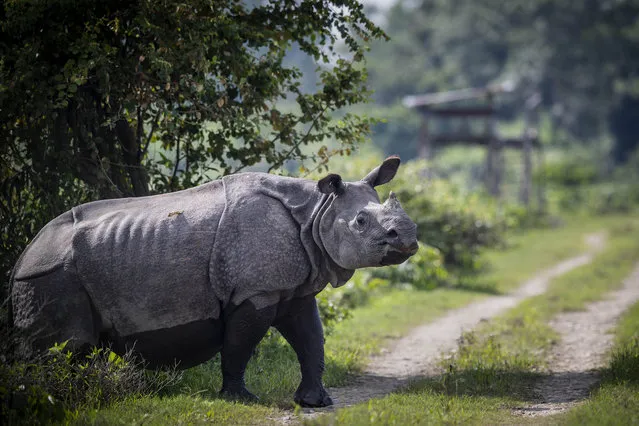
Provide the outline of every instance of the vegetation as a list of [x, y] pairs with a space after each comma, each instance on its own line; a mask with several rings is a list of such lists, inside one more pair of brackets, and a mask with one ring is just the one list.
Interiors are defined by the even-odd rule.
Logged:
[[[305, 0], [195, 0], [181, 4], [159, 0], [126, 4], [116, 1], [8, 0], [0, 8], [0, 280], [6, 281], [18, 255], [46, 222], [72, 206], [99, 198], [146, 195], [187, 188], [226, 174], [248, 169], [316, 177], [328, 167], [348, 180], [360, 178], [387, 154], [401, 154], [404, 164], [393, 182], [379, 190], [384, 199], [392, 189], [417, 224], [421, 250], [408, 262], [396, 267], [358, 271], [343, 288], [324, 290], [317, 298], [326, 332], [327, 386], [342, 386], [364, 366], [368, 356], [412, 327], [484, 296], [508, 292], [535, 273], [583, 250], [582, 235], [606, 228], [610, 246], [594, 263], [556, 280], [546, 294], [527, 300], [513, 311], [463, 335], [456, 355], [443, 361], [447, 371], [439, 379], [414, 382], [408, 390], [322, 419], [318, 423], [379, 424], [524, 422], [508, 412], [532, 399], [531, 386], [541, 377], [554, 335], [546, 321], [558, 312], [582, 307], [616, 285], [638, 258], [637, 222], [628, 218], [639, 207], [639, 97], [638, 4], [629, 0], [581, 3], [556, 0], [462, 2], [443, 0], [398, 1], [379, 22], [357, 0]], [[183, 372], [146, 373], [130, 354], [120, 358], [106, 348], [97, 348], [85, 358], [66, 353], [62, 343], [37, 359], [14, 359], [4, 303], [0, 308], [0, 417], [16, 423], [179, 424], [186, 423], [267, 424], [286, 414], [300, 376], [295, 353], [277, 332], [271, 331], [258, 348], [247, 370], [247, 382], [262, 402], [248, 405], [223, 400], [216, 394], [222, 384], [219, 358]], [[546, 215], [513, 202], [522, 166], [517, 153], [506, 153], [505, 190], [501, 199], [492, 198], [480, 187], [485, 167], [484, 148], [441, 148], [434, 162], [406, 161], [416, 156], [420, 117], [400, 104], [404, 95], [487, 85], [508, 80], [515, 83], [516, 91], [499, 98], [500, 133], [519, 136], [523, 128], [522, 105], [533, 93], [541, 94], [539, 130], [546, 161], [534, 169], [534, 183], [545, 188]], [[587, 404], [557, 421], [572, 423], [604, 423], [637, 418], [638, 309], [624, 317], [603, 386]], [[479, 123], [438, 122], [433, 132], [462, 125], [481, 131]], [[370, 131], [374, 146], [360, 145]], [[371, 97], [377, 104], [355, 107]], [[337, 157], [358, 152], [346, 161]]]
[[[169, 370], [152, 372], [144, 370], [144, 365], [130, 352], [121, 357], [108, 349], [94, 348], [92, 352], [81, 358], [65, 349], [66, 343], [54, 345], [47, 353], [28, 359], [4, 359], [0, 371], [0, 411], [7, 424], [44, 424], [54, 421], [61, 421], [80, 409], [84, 410], [106, 406], [130, 398], [155, 395], [182, 378], [176, 370]], [[5, 343], [14, 336], [3, 336]]]
[[[474, 330], [463, 334], [457, 352], [450, 358], [441, 360], [446, 371], [440, 378], [415, 382], [405, 391], [339, 411], [333, 415], [319, 419], [313, 424], [337, 424], [360, 425], [377, 424], [526, 423], [526, 418], [512, 417], [511, 410], [534, 401], [533, 384], [542, 378], [548, 350], [556, 336], [546, 322], [556, 313], [583, 308], [585, 303], [600, 299], [602, 295], [618, 286], [634, 267], [639, 254], [639, 245], [636, 236], [639, 231], [639, 223], [634, 219], [616, 220], [608, 222], [609, 235], [608, 248], [590, 264], [553, 280], [547, 293], [526, 300], [514, 309]], [[636, 368], [636, 332], [629, 329], [628, 318], [621, 328], [621, 344], [613, 356], [610, 380], [623, 383], [626, 389], [602, 390], [600, 399], [590, 413], [599, 413], [600, 417], [587, 417], [594, 414], [574, 415], [569, 421], [576, 424], [585, 422], [604, 423], [622, 420], [606, 404], [623, 407], [631, 418], [636, 417], [636, 408], [626, 404], [636, 400], [636, 388], [632, 383], [632, 373]], [[625, 417], [621, 423], [627, 424]]]
[[[116, 1], [36, 1], [14, 0], [3, 2], [0, 12], [0, 179], [2, 223], [0, 231], [0, 276], [5, 280], [18, 255], [43, 224], [74, 205], [99, 198], [146, 195], [189, 187], [261, 162], [269, 170], [280, 168], [289, 160], [324, 164], [331, 155], [348, 153], [367, 135], [371, 120], [346, 111], [335, 121], [331, 112], [367, 100], [366, 73], [361, 65], [366, 41], [385, 37], [382, 31], [368, 19], [357, 1], [284, 1], [270, 2], [231, 0], [219, 1], [195, 0], [182, 4], [161, 0], [129, 4]], [[303, 92], [300, 69], [284, 60], [291, 47], [319, 64], [319, 85], [311, 92]], [[335, 150], [316, 145], [329, 137], [338, 142]], [[316, 143], [312, 152], [301, 148]]]
[[[326, 343], [327, 367], [325, 382], [327, 386], [338, 386], [346, 384], [350, 376], [360, 371], [369, 355], [376, 353], [389, 339], [401, 336], [414, 326], [436, 318], [448, 310], [462, 306], [489, 293], [512, 289], [539, 269], [548, 267], [564, 257], [583, 249], [582, 238], [585, 233], [608, 226], [612, 222], [596, 220], [582, 226], [576, 223], [554, 231], [554, 237], [564, 243], [549, 256], [545, 245], [550, 231], [546, 230], [523, 234], [514, 239], [508, 251], [492, 251], [488, 253], [493, 267], [485, 277], [485, 286], [493, 282], [493, 287], [453, 288], [441, 287], [431, 291], [424, 291], [414, 288], [395, 288], [388, 286], [370, 291], [355, 290], [352, 283], [340, 289], [331, 289], [323, 292], [331, 297], [350, 297], [358, 301], [356, 295], [366, 294], [367, 298], [355, 304], [346, 320], [334, 324]], [[68, 415], [79, 423], [93, 422], [106, 423], [131, 423], [144, 417], [145, 421], [153, 423], [188, 421], [216, 421], [243, 424], [250, 415], [260, 419], [271, 419], [284, 416], [280, 408], [292, 408], [291, 397], [299, 381], [298, 365], [294, 352], [278, 334], [273, 332], [259, 347], [248, 368], [247, 381], [249, 388], [261, 398], [261, 404], [248, 406], [219, 399], [217, 392], [222, 384], [219, 358], [184, 372], [180, 380], [167, 387], [158, 396], [137, 396], [102, 405], [100, 409], [86, 407]], [[499, 291], [494, 287], [494, 283], [504, 283]], [[513, 267], [524, 264], [525, 268]], [[163, 407], [159, 411], [152, 407]]]

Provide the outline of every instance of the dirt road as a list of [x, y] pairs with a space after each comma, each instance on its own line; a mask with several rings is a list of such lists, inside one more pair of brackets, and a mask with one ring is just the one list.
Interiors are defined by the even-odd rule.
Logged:
[[613, 336], [611, 331], [624, 311], [639, 300], [639, 266], [637, 266], [631, 275], [625, 280], [621, 289], [610, 293], [606, 299], [589, 304], [585, 311], [564, 313], [555, 317], [550, 324], [561, 337], [558, 343], [553, 349], [549, 366], [549, 375], [536, 386], [535, 391], [540, 397], [540, 403], [518, 409], [514, 413], [525, 416], [546, 416], [566, 411], [589, 396], [590, 389], [599, 381], [599, 369], [605, 365], [607, 352], [612, 345]]
[[[471, 330], [483, 320], [492, 318], [515, 306], [525, 298], [544, 293], [550, 281], [554, 278], [590, 262], [597, 251], [601, 249], [605, 242], [605, 234], [594, 234], [587, 237], [589, 249], [586, 253], [566, 260], [538, 274], [509, 295], [488, 297], [459, 309], [453, 310], [446, 315], [433, 322], [415, 328], [406, 336], [394, 342], [378, 355], [373, 357], [362, 375], [356, 378], [350, 386], [329, 389], [335, 404], [324, 409], [304, 409], [305, 417], [312, 417], [318, 414], [362, 402], [391, 393], [401, 387], [411, 378], [439, 373], [438, 362], [443, 355], [457, 348], [457, 341], [463, 330]], [[286, 423], [297, 421], [293, 415], [281, 420]]]

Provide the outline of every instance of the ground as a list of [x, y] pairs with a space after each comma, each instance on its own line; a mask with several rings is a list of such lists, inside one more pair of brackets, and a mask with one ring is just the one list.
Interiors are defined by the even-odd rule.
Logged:
[[[606, 233], [598, 233], [587, 236], [588, 252], [563, 261], [548, 269], [540, 272], [508, 295], [490, 296], [459, 309], [453, 310], [439, 319], [414, 329], [404, 337], [394, 341], [377, 356], [372, 357], [363, 374], [353, 380], [349, 386], [329, 389], [336, 405], [323, 409], [306, 409], [302, 417], [306, 419], [316, 418], [323, 413], [364, 402], [386, 395], [403, 388], [410, 382], [423, 377], [436, 377], [442, 373], [442, 357], [456, 350], [461, 333], [516, 306], [525, 299], [545, 293], [552, 279], [591, 262], [593, 258], [606, 244]], [[612, 338], [609, 333], [621, 314], [639, 298], [639, 267], [624, 282], [623, 288], [610, 294], [605, 300], [588, 304], [586, 311], [563, 313], [556, 316], [549, 323], [560, 337], [553, 347], [546, 377], [535, 385], [534, 393], [538, 402], [517, 408], [512, 413], [518, 416], [532, 417], [555, 414], [566, 410], [588, 397], [590, 390], [599, 380], [598, 368], [603, 367], [606, 353], [612, 345]], [[301, 418], [289, 414], [277, 420], [283, 423], [297, 423]]]
[[564, 313], [555, 317], [550, 324], [561, 337], [557, 345], [553, 348], [549, 368], [550, 374], [534, 389], [539, 395], [540, 403], [518, 409], [516, 413], [525, 416], [539, 416], [555, 414], [566, 411], [587, 398], [592, 388], [600, 379], [599, 369], [605, 365], [605, 356], [612, 346], [613, 336], [610, 332], [618, 321], [622, 313], [639, 299], [639, 265], [625, 281], [621, 289], [612, 293], [604, 300], [589, 304], [584, 311]]

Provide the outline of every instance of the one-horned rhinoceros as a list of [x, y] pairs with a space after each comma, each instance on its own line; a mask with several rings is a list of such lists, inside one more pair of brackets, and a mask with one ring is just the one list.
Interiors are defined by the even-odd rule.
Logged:
[[152, 366], [178, 363], [184, 368], [204, 362], [221, 350], [223, 379], [222, 393], [235, 398], [256, 398], [245, 388], [244, 371], [255, 347], [273, 325], [295, 349], [301, 366], [302, 379], [293, 399], [302, 406], [325, 406], [333, 403], [321, 383], [324, 368], [323, 333], [315, 297], [329, 282], [335, 287], [345, 284], [356, 268], [400, 264], [417, 251], [416, 228], [393, 194], [382, 205], [374, 188], [393, 179], [401, 160], [391, 156], [359, 182], [343, 182], [340, 176], [332, 173], [318, 182], [259, 173], [236, 174], [187, 190], [155, 196], [97, 201], [77, 206], [48, 223], [28, 246], [15, 267], [12, 279], [12, 323], [28, 335], [37, 350], [68, 339], [71, 346], [79, 349], [106, 342], [118, 353], [131, 346]]

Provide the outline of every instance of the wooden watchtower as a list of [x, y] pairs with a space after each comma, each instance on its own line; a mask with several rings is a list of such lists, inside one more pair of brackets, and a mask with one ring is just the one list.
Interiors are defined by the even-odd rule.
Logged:
[[[520, 138], [501, 138], [497, 132], [497, 117], [495, 103], [495, 97], [503, 93], [511, 92], [514, 88], [514, 84], [507, 82], [502, 84], [479, 88], [473, 88], [429, 94], [407, 96], [402, 100], [406, 107], [415, 109], [420, 113], [422, 120], [419, 136], [419, 157], [429, 160], [433, 160], [435, 148], [453, 144], [479, 145], [487, 147], [486, 164], [484, 177], [487, 190], [496, 197], [500, 197], [504, 166], [503, 148], [512, 148], [522, 150], [523, 174], [520, 192], [520, 200], [529, 207], [532, 188], [532, 152], [535, 147], [540, 154], [538, 159], [542, 162], [541, 146], [539, 142], [536, 129], [537, 119], [536, 110], [542, 98], [538, 93], [529, 98], [525, 106], [525, 130]], [[482, 119], [484, 123], [483, 130], [479, 133], [471, 131], [469, 126], [464, 126], [460, 129], [434, 133], [430, 129], [433, 121], [442, 118]], [[543, 211], [543, 195], [540, 188], [539, 197], [539, 208]]]

